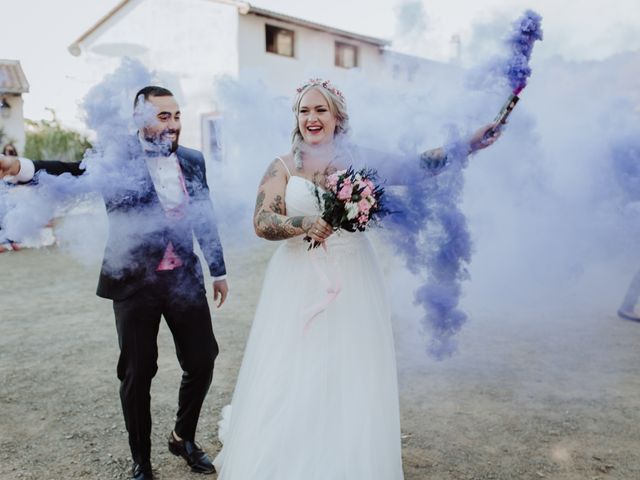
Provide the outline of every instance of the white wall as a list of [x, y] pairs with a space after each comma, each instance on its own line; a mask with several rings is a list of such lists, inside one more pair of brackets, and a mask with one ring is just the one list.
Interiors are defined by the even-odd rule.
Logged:
[[[350, 70], [335, 66], [335, 40], [358, 46], [358, 70], [366, 74], [373, 74], [383, 67], [382, 54], [377, 46], [300, 26], [250, 14], [239, 16], [239, 76], [241, 80], [259, 76], [273, 93], [293, 97], [296, 88], [311, 75], [321, 75], [331, 79], [334, 84], [338, 85], [350, 75]], [[266, 52], [265, 27], [266, 23], [294, 31], [294, 58], [288, 57]]]
[[[0, 101], [3, 97], [11, 107], [11, 113], [9, 118], [4, 118], [0, 117], [0, 125], [4, 130], [7, 139], [5, 142], [14, 142], [19, 154], [24, 154], [25, 132], [23, 113], [23, 100], [21, 95], [3, 94], [5, 95], [0, 95]], [[0, 145], [0, 150], [3, 146], [5, 145]]]
[[133, 0], [104, 26], [83, 43], [83, 51], [79, 59], [85, 66], [81, 82], [86, 90], [101, 81], [105, 75], [115, 70], [122, 57], [127, 56], [140, 60], [147, 68], [156, 72], [159, 83], [173, 91], [181, 105], [183, 130], [181, 136], [181, 144], [190, 147], [200, 149], [200, 119], [202, 114], [217, 110], [213, 94], [213, 81], [215, 76], [224, 73], [237, 76], [238, 68], [237, 37], [237, 7], [212, 1], [194, 0]]
[[441, 62], [387, 50], [383, 54], [384, 67], [378, 74], [378, 80], [385, 79], [396, 84], [403, 85], [404, 88], [420, 88], [426, 82], [433, 84], [446, 85], [461, 76], [462, 68], [454, 64]]
[[[406, 70], [415, 70], [414, 66], [401, 68], [391, 66], [403, 63], [406, 58], [389, 61], [378, 46], [328, 33], [251, 14], [241, 15], [236, 7], [211, 0], [132, 0], [82, 44], [82, 52], [78, 59], [81, 71], [73, 80], [78, 86], [78, 99], [117, 67], [122, 57], [127, 56], [138, 59], [150, 69], [156, 71], [159, 83], [172, 90], [179, 101], [183, 112], [181, 144], [198, 149], [202, 148], [202, 116], [219, 110], [214, 97], [214, 80], [217, 75], [228, 74], [242, 81], [258, 78], [264, 82], [271, 94], [293, 98], [296, 88], [312, 75], [329, 78], [339, 87], [357, 75], [373, 82], [391, 79], [402, 84], [408, 82]], [[295, 58], [290, 58], [266, 52], [265, 31], [266, 23], [295, 31]], [[358, 68], [351, 70], [335, 66], [335, 44], [336, 40], [358, 46]], [[430, 72], [431, 66], [425, 66], [423, 60], [411, 57], [416, 62]]]

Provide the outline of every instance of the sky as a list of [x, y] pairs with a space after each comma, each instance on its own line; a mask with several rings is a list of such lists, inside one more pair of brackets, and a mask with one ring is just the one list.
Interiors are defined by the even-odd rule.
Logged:
[[[505, 18], [514, 19], [529, 7], [537, 11], [544, 17], [545, 40], [536, 50], [536, 59], [543, 59], [559, 55], [568, 60], [579, 61], [601, 60], [617, 53], [640, 49], [640, 16], [636, 0], [611, 0], [605, 4], [595, 0], [529, 0], [423, 0], [410, 0], [402, 3], [411, 8], [400, 9], [400, 0], [323, 0], [321, 8], [317, 2], [297, 0], [261, 0], [252, 3], [258, 6], [347, 30], [393, 40], [393, 48], [438, 60], [447, 61], [451, 59], [451, 36], [459, 35], [462, 45], [462, 61], [469, 62], [482, 50], [473, 42], [496, 22], [503, 27]], [[80, 125], [77, 104], [82, 100], [74, 95], [69, 83], [80, 60], [69, 53], [66, 48], [120, 1], [116, 0], [0, 0], [5, 17], [15, 21], [4, 21], [0, 32], [1, 58], [20, 60], [31, 87], [30, 92], [24, 96], [25, 117], [32, 119], [50, 118], [47, 107], [55, 108], [62, 123], [76, 126]]]

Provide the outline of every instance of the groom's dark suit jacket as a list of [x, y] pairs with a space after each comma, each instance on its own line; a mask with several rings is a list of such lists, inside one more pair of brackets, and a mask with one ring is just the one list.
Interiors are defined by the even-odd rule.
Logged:
[[[197, 239], [206, 260], [211, 275], [215, 277], [226, 274], [222, 248], [220, 242], [206, 178], [204, 158], [200, 152], [180, 146], [176, 151], [188, 195], [188, 202], [180, 218], [170, 218], [163, 209], [148, 171], [140, 145], [136, 138], [130, 138], [128, 143], [129, 161], [121, 164], [125, 170], [113, 175], [106, 175], [105, 185], [100, 185], [100, 178], [94, 179], [102, 191], [109, 220], [109, 233], [97, 289], [97, 295], [108, 299], [121, 300], [133, 294], [153, 277], [170, 241], [177, 255], [183, 262], [182, 268], [203, 286], [203, 278], [200, 263], [194, 251], [193, 234]], [[43, 171], [55, 175], [70, 173], [75, 176], [85, 173], [79, 164], [56, 161], [34, 161], [36, 172]]]

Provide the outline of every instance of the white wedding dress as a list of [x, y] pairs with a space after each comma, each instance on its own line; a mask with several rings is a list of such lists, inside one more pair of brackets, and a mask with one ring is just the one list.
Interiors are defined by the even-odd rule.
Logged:
[[[332, 235], [327, 242], [327, 251], [321, 248], [309, 251], [302, 236], [287, 240], [278, 248], [269, 264], [231, 405], [223, 410], [219, 436], [224, 448], [214, 461], [221, 480], [403, 480], [396, 363], [388, 303], [376, 257], [366, 234], [345, 232]], [[286, 188], [286, 207], [288, 216], [320, 214], [311, 182], [301, 177], [291, 175]], [[314, 311], [319, 313], [310, 321]]]

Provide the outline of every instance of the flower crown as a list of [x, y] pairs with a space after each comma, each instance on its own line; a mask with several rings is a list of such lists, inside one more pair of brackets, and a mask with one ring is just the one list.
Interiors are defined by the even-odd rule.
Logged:
[[296, 89], [298, 94], [302, 92], [305, 89], [312, 86], [320, 86], [331, 92], [340, 98], [344, 101], [345, 100], [344, 96], [341, 91], [336, 88], [329, 80], [324, 80], [320, 78], [311, 78], [305, 83]]

